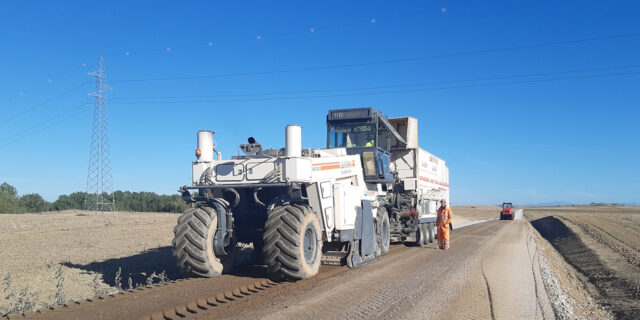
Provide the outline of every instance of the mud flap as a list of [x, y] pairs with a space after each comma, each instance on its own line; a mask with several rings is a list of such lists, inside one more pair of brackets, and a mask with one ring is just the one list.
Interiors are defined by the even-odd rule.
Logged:
[[351, 269], [374, 261], [378, 258], [375, 254], [376, 238], [373, 217], [373, 213], [370, 201], [363, 201], [362, 209], [358, 209], [355, 228], [356, 232], [354, 238], [350, 243], [350, 252], [347, 258], [347, 264]]

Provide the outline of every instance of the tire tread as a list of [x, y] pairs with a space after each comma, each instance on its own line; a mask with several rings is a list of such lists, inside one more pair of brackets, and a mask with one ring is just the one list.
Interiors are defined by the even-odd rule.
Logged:
[[207, 239], [209, 229], [214, 222], [216, 213], [214, 208], [207, 208], [208, 210], [201, 208], [187, 208], [177, 220], [178, 224], [174, 228], [174, 237], [172, 241], [173, 247], [173, 255], [176, 257], [178, 266], [188, 275], [202, 277], [213, 277], [221, 274], [222, 268], [219, 261], [211, 261], [206, 251], [211, 249], [206, 245], [211, 239]]
[[265, 232], [263, 236], [264, 244], [263, 248], [264, 256], [264, 261], [268, 268], [268, 272], [274, 280], [299, 280], [307, 277], [303, 269], [304, 257], [300, 256], [299, 249], [302, 245], [299, 240], [302, 230], [302, 224], [303, 220], [306, 216], [315, 214], [308, 205], [292, 204], [285, 204], [274, 208], [270, 212], [265, 227]]

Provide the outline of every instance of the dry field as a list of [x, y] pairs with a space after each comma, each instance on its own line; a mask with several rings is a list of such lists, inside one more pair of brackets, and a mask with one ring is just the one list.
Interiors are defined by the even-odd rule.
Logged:
[[[65, 211], [37, 214], [0, 214], [0, 277], [4, 279], [9, 275], [12, 288], [18, 296], [29, 299], [41, 307], [53, 302], [58, 291], [64, 293], [66, 300], [79, 300], [114, 291], [116, 285], [115, 281], [117, 270], [121, 268], [122, 287], [128, 288], [128, 280], [130, 276], [133, 284], [144, 283], [153, 272], [160, 273], [165, 271], [169, 278], [175, 279], [181, 276], [172, 257], [170, 246], [177, 215], [161, 213], [122, 213], [98, 215], [85, 215], [78, 211]], [[1, 299], [0, 310], [12, 301]], [[58, 281], [62, 283], [63, 290], [55, 288]], [[61, 274], [56, 276], [59, 269]]]
[[501, 210], [501, 207], [495, 206], [482, 206], [452, 206], [453, 225], [454, 226], [470, 222], [482, 220], [486, 220], [499, 218], [499, 214]]
[[640, 319], [640, 208], [616, 206], [574, 206], [572, 207], [542, 207], [525, 209], [525, 215], [544, 238], [549, 241], [568, 263], [578, 271], [586, 284], [585, 289], [619, 319]]

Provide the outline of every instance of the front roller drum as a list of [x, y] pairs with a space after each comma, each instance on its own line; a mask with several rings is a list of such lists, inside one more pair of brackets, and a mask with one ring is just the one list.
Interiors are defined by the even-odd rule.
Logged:
[[213, 277], [231, 271], [237, 252], [237, 246], [232, 242], [228, 251], [228, 255], [217, 257], [214, 253], [214, 241], [217, 228], [217, 216], [219, 210], [225, 210], [222, 206], [208, 207], [190, 208], [184, 211], [182, 215], [178, 218], [178, 225], [174, 228], [173, 253], [178, 261], [178, 265], [183, 272], [189, 276], [208, 277]]
[[270, 211], [265, 226], [264, 239], [264, 260], [268, 268], [268, 273], [273, 280], [287, 280], [294, 281], [308, 278], [317, 274], [321, 263], [323, 239], [319, 221], [316, 215], [309, 206], [298, 204], [284, 204], [276, 207]]

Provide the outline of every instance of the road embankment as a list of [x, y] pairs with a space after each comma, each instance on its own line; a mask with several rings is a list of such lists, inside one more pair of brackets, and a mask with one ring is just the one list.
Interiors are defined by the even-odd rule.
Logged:
[[[558, 211], [556, 212], [547, 212], [556, 215], [548, 215], [535, 212], [531, 213], [531, 224], [537, 231], [541, 238], [547, 242], [547, 250], [550, 254], [550, 259], [556, 262], [552, 268], [558, 276], [559, 284], [566, 288], [567, 304], [574, 310], [582, 310], [586, 312], [582, 317], [597, 318], [591, 300], [597, 302], [598, 309], [605, 309], [618, 319], [640, 319], [640, 248], [637, 244], [640, 240], [640, 227], [635, 216], [626, 214], [601, 214], [590, 212], [579, 214], [575, 212]], [[592, 299], [583, 295], [588, 294]]]

